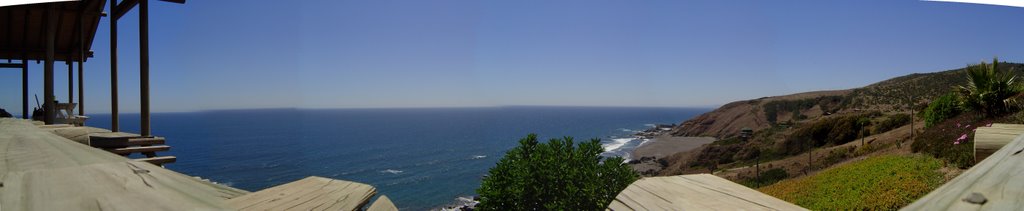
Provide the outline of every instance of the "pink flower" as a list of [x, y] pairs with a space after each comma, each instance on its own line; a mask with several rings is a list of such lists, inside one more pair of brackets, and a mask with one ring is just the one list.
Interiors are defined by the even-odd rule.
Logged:
[[987, 127], [991, 127], [993, 123], [989, 123], [985, 126]]
[[970, 125], [967, 125], [963, 128], [970, 128]]
[[956, 123], [956, 127], [959, 128], [961, 127], [961, 124], [960, 123]]
[[968, 139], [967, 134], [963, 134], [958, 138], [957, 139], [958, 142], [964, 140]]
[[957, 141], [952, 144], [956, 145], [959, 145], [960, 143], [960, 141]]

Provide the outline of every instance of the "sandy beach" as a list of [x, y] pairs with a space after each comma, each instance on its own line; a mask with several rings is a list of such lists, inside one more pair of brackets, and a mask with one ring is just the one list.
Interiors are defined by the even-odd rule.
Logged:
[[716, 141], [716, 139], [712, 137], [677, 137], [665, 134], [656, 137], [644, 144], [634, 150], [631, 154], [632, 159], [639, 159], [643, 157], [652, 157], [661, 158], [680, 152], [690, 150], [709, 143]]
[[654, 172], [659, 171], [664, 167], [657, 162], [657, 159], [669, 156], [679, 152], [688, 151], [713, 142], [718, 140], [712, 137], [677, 137], [666, 134], [662, 134], [653, 138], [648, 142], [635, 149], [631, 154], [631, 159], [639, 162], [632, 164], [633, 168], [638, 171], [646, 174], [650, 174]]

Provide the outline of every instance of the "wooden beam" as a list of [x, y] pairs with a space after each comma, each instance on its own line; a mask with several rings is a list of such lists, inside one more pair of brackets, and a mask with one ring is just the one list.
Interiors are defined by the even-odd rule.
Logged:
[[22, 108], [23, 118], [26, 119], [30, 118], [29, 115], [29, 111], [28, 106], [29, 108], [28, 97], [28, 63], [27, 56], [23, 56], [22, 65]]
[[13, 15], [13, 10], [8, 7], [7, 10], [7, 42], [6, 46], [9, 48], [14, 45], [12, 44], [13, 40], [12, 38], [14, 29], [13, 28], [13, 24], [14, 20]]
[[74, 69], [73, 62], [69, 61], [67, 62], [66, 62], [68, 69], [68, 101], [66, 102], [70, 103], [74, 102], [74, 87], [73, 83]]
[[[111, 78], [111, 116], [111, 131], [115, 132], [119, 132], [118, 105], [117, 82], [117, 18], [110, 18], [110, 56], [111, 60], [110, 64], [111, 72], [110, 70]], [[116, 0], [111, 0], [110, 9], [112, 12], [116, 11]]]
[[47, 48], [46, 59], [44, 63], [44, 108], [45, 114], [44, 119], [45, 125], [54, 124], [56, 115], [55, 109], [53, 83], [54, 72], [54, 53], [56, 34], [57, 21], [55, 9], [55, 5], [50, 4], [46, 12], [46, 27], [45, 40]]
[[85, 115], [84, 110], [84, 68], [85, 52], [86, 50], [84, 46], [85, 39], [84, 30], [84, 18], [80, 18], [78, 26], [79, 36], [78, 35], [79, 41], [78, 40], [79, 47], [79, 51], [78, 70], [78, 81], [79, 99], [78, 105], [79, 115], [83, 116]]
[[974, 144], [975, 161], [980, 162], [1012, 141], [1018, 136], [1024, 133], [1024, 125], [994, 124], [989, 127], [979, 127], [975, 129]]
[[140, 97], [141, 135], [145, 137], [151, 136], [150, 113], [149, 66], [150, 68], [149, 61], [148, 10], [148, 0], [138, 0], [139, 8], [140, 59]]
[[112, 0], [111, 4], [112, 8], [111, 9], [111, 13], [113, 14], [112, 18], [114, 22], [118, 20], [135, 6], [140, 2], [137, 0], [125, 0], [120, 3], [117, 3], [117, 0]]
[[22, 66], [22, 64], [18, 63], [0, 63], [0, 68], [21, 68]]

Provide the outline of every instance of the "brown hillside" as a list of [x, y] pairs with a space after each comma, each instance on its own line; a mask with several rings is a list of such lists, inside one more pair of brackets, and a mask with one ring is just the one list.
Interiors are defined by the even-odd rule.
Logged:
[[[733, 137], [744, 127], [748, 127], [756, 131], [771, 127], [772, 122], [766, 113], [766, 104], [775, 101], [798, 101], [831, 96], [842, 99], [832, 105], [821, 102], [812, 102], [810, 106], [779, 110], [776, 115], [775, 123], [788, 123], [801, 122], [792, 118], [803, 114], [807, 119], [812, 120], [830, 113], [848, 113], [866, 110], [889, 112], [906, 111], [912, 106], [920, 106], [928, 100], [949, 92], [954, 85], [962, 84], [966, 81], [964, 75], [963, 68], [949, 70], [929, 73], [918, 73], [897, 77], [882, 81], [860, 88], [845, 90], [818, 91], [732, 102], [712, 111], [693, 118], [684, 122], [672, 130], [670, 134], [676, 136], [709, 136], [721, 139]], [[1000, 68], [1005, 70], [1014, 69], [1018, 77], [1024, 76], [1024, 64], [1010, 63], [1002, 63]], [[829, 108], [822, 108], [823, 105], [829, 105]], [[799, 115], [793, 115], [795, 110]]]
[[[745, 127], [750, 128], [756, 131], [770, 127], [771, 123], [763, 112], [765, 104], [774, 101], [786, 100], [790, 101], [816, 98], [826, 96], [844, 96], [851, 92], [851, 90], [833, 90], [831, 91], [821, 91], [801, 93], [781, 96], [766, 97], [752, 100], [748, 100], [733, 102], [725, 105], [713, 111], [706, 113], [684, 122], [672, 130], [671, 134], [675, 136], [709, 136], [721, 139], [734, 136], [739, 133], [741, 129]], [[819, 106], [808, 109], [801, 109], [801, 113], [811, 119], [824, 115]], [[792, 119], [791, 112], [784, 112], [779, 115], [777, 122], [784, 122]]]

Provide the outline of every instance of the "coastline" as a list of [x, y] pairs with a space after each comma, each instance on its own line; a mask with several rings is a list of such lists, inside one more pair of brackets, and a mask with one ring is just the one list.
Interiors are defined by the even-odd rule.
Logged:
[[651, 157], [660, 158], [670, 156], [679, 152], [688, 151], [713, 142], [717, 140], [715, 137], [680, 137], [663, 134], [652, 138], [635, 149], [631, 153], [631, 160], [637, 160], [646, 157]]
[[667, 164], [663, 162], [663, 158], [682, 152], [693, 150], [718, 140], [713, 137], [687, 137], [673, 136], [665, 132], [666, 130], [655, 129], [636, 134], [642, 136], [650, 140], [636, 147], [630, 152], [629, 163], [635, 170], [645, 176], [653, 176], [663, 169]]

